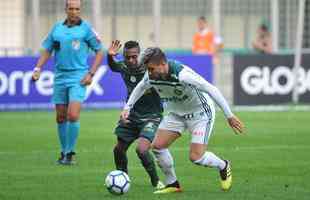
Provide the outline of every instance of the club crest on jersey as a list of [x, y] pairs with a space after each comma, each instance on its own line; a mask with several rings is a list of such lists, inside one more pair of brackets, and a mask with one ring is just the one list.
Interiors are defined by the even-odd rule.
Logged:
[[176, 95], [181, 96], [182, 95], [185, 88], [183, 87], [177, 87], [179, 86], [175, 87], [174, 92]]
[[131, 82], [134, 83], [137, 81], [136, 77], [135, 76], [131, 76], [130, 79]]
[[183, 91], [178, 89], [174, 89], [174, 93], [179, 96], [183, 94]]
[[78, 40], [73, 40], [72, 43], [72, 48], [75, 50], [79, 50], [80, 48], [80, 41]]

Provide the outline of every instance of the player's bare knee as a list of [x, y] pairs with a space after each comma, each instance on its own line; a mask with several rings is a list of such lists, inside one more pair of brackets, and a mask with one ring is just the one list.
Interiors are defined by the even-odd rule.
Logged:
[[150, 144], [149, 146], [145, 145], [141, 145], [136, 148], [136, 152], [139, 156], [140, 153], [140, 155], [145, 154], [150, 148]]
[[167, 148], [164, 144], [164, 143], [157, 140], [154, 140], [151, 145], [151, 148], [155, 150], [159, 150]]
[[203, 155], [202, 153], [198, 152], [191, 152], [189, 157], [190, 161], [194, 163], [195, 164], [197, 164], [197, 160], [200, 160]]
[[70, 122], [74, 122], [79, 120], [79, 114], [75, 112], [69, 112], [68, 115], [68, 119]]
[[163, 144], [158, 143], [152, 143], [152, 145], [151, 146], [153, 151], [156, 150], [154, 151], [159, 150], [166, 148], [162, 145]]

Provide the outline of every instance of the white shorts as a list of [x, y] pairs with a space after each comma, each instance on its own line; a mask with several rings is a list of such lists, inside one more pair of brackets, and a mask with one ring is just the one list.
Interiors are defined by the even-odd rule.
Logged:
[[181, 134], [185, 129], [189, 131], [190, 132], [192, 137], [191, 142], [192, 143], [204, 144], [208, 144], [209, 139], [211, 135], [215, 119], [215, 111], [213, 106], [211, 106], [208, 113], [204, 111], [200, 111], [181, 116], [174, 113], [170, 113], [164, 117], [160, 124], [158, 128], [161, 129], [177, 132]]

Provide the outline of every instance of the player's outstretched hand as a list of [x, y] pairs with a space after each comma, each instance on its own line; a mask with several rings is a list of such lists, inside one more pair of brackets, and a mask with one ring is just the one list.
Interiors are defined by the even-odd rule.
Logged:
[[123, 122], [127, 123], [130, 121], [128, 120], [129, 114], [129, 110], [125, 109], [121, 112], [120, 118]]
[[119, 40], [113, 40], [111, 45], [108, 49], [108, 54], [114, 56], [115, 56], [121, 47], [122, 45]]
[[234, 130], [235, 134], [239, 134], [243, 133], [244, 126], [242, 122], [240, 122], [242, 121], [237, 118], [239, 117], [234, 116], [232, 117], [231, 117], [227, 119], [230, 126], [233, 130]]

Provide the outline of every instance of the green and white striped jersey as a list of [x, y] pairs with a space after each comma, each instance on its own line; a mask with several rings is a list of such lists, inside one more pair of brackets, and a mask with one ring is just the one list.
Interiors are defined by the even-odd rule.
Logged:
[[184, 115], [202, 110], [208, 113], [210, 108], [214, 106], [213, 104], [213, 100], [221, 107], [224, 112], [226, 117], [232, 117], [233, 115], [226, 100], [225, 99], [218, 89], [203, 78], [198, 74], [188, 67], [176, 61], [170, 60], [168, 62], [169, 71], [168, 74], [168, 78], [165, 80], [151, 80], [146, 72], [143, 78], [136, 87], [133, 91], [128, 100], [126, 106], [125, 104], [125, 109], [131, 109], [135, 103], [146, 90], [153, 87], [156, 90], [165, 106], [165, 111], [171, 112], [181, 116]]

